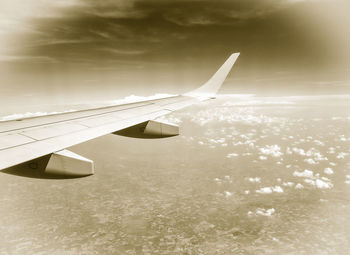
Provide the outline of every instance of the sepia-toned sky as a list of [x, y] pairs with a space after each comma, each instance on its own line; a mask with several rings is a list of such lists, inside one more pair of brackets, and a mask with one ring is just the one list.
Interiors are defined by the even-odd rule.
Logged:
[[129, 94], [148, 95], [156, 93], [180, 93], [192, 89], [206, 81], [232, 52], [242, 53], [222, 91], [223, 93], [284, 94], [341, 94], [350, 92], [350, 31], [348, 27], [350, 6], [347, 1], [325, 0], [152, 0], [2, 0], [0, 4], [0, 96], [13, 104], [18, 97], [29, 102], [44, 100], [57, 103], [121, 98]]

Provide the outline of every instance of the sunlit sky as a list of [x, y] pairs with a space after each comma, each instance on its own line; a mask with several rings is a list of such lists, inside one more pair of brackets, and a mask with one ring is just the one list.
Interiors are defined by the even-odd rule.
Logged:
[[275, 95], [284, 94], [340, 94], [349, 93], [350, 67], [350, 32], [348, 28], [350, 6], [346, 1], [328, 0], [190, 0], [114, 0], [2, 0], [0, 4], [0, 91], [2, 102], [8, 104], [42, 102], [68, 103], [120, 98], [130, 94], [149, 95], [156, 93], [181, 93], [199, 86], [209, 78], [232, 52], [242, 52], [221, 93], [246, 93]]

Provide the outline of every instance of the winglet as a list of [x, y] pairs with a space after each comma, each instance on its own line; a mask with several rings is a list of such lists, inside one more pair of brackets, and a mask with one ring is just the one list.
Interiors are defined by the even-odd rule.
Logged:
[[205, 84], [198, 88], [183, 95], [187, 96], [196, 97], [207, 98], [211, 98], [215, 97], [216, 94], [225, 80], [235, 62], [240, 54], [241, 53], [233, 53], [219, 69]]

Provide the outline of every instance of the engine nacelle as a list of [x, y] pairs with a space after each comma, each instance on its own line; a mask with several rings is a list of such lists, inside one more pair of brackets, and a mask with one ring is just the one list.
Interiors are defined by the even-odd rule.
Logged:
[[160, 122], [158, 121], [151, 120], [123, 129], [113, 133], [114, 134], [128, 137], [139, 138], [149, 139], [170, 137], [179, 135], [179, 126], [172, 124]]
[[63, 179], [76, 178], [88, 176], [94, 174], [94, 164], [92, 160], [88, 159], [70, 151], [66, 150], [62, 150], [57, 152], [41, 157], [1, 171], [1, 172], [14, 175], [26, 177], [48, 179]]

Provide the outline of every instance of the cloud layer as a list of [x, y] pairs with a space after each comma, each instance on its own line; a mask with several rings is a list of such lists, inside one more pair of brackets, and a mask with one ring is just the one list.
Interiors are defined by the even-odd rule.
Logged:
[[[52, 1], [47, 0], [35, 1], [6, 0], [1, 2], [0, 15], [0, 61], [2, 82], [11, 86], [21, 86], [28, 90], [45, 89], [49, 86], [62, 87], [69, 90], [73, 84], [80, 89], [88, 89], [97, 87], [103, 84], [109, 88], [113, 84], [116, 89], [126, 89], [130, 87], [145, 91], [151, 88], [155, 92], [162, 88], [178, 93], [206, 81], [231, 52], [241, 52], [241, 56], [232, 74], [225, 85], [227, 90], [234, 89], [240, 92], [247, 92], [303, 90], [307, 89], [306, 83], [313, 79], [313, 83], [307, 83], [313, 93], [315, 89], [345, 90], [350, 84], [344, 82], [346, 74], [338, 75], [347, 68], [342, 59], [346, 56], [345, 48], [337, 43], [347, 42], [346, 30], [339, 31], [346, 20], [342, 14], [342, 6], [339, 1], [259, 0], [222, 0], [218, 1], [200, 0], [182, 1], [140, 0], [94, 1], [90, 0]], [[337, 40], [338, 35], [343, 35], [342, 40]], [[327, 20], [328, 24], [322, 24], [322, 20]]]

